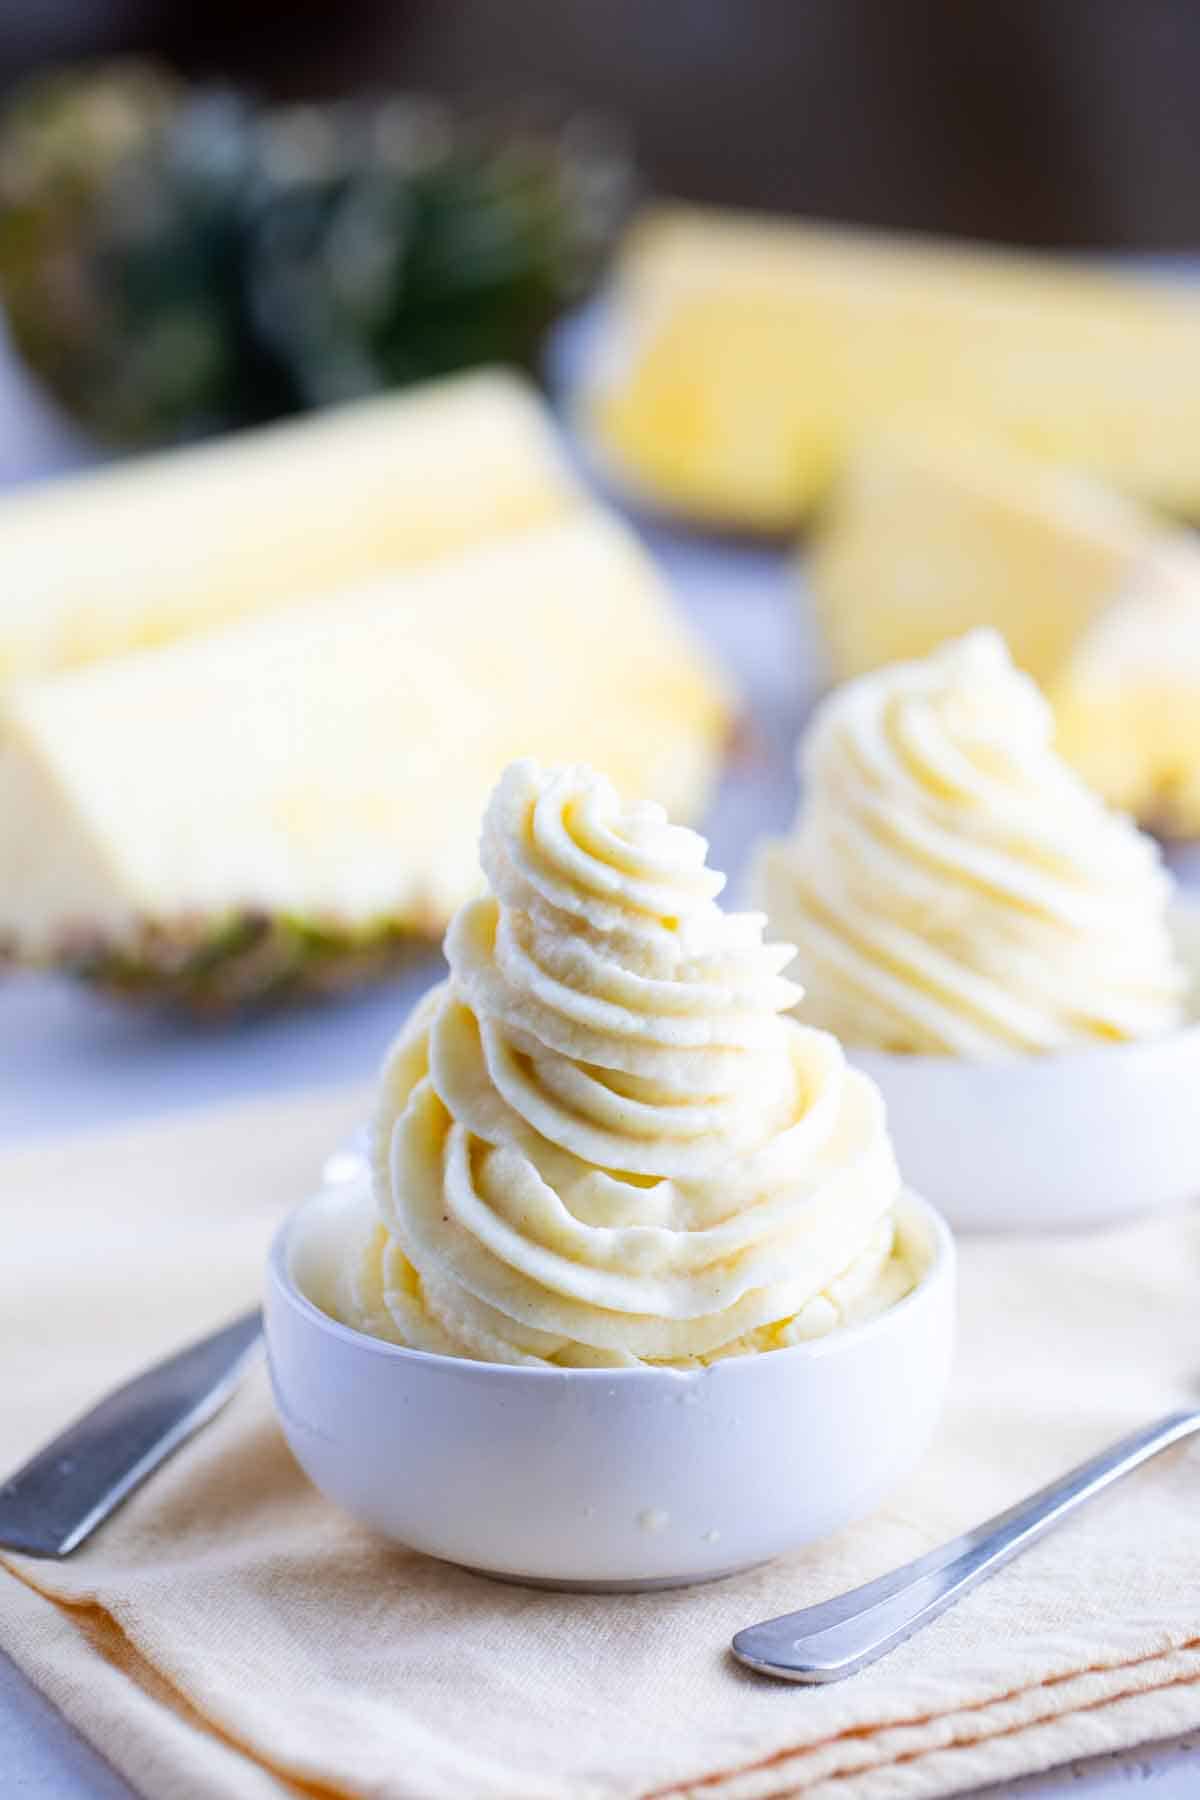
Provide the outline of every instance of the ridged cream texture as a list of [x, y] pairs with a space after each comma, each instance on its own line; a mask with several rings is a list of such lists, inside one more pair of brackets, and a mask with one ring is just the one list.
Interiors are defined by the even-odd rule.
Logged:
[[445, 941], [451, 977], [426, 998], [393, 1049], [383, 1075], [373, 1135], [373, 1178], [378, 1217], [346, 1252], [336, 1310], [348, 1324], [411, 1347], [496, 1362], [604, 1366], [690, 1362], [795, 1342], [892, 1303], [912, 1282], [894, 1235], [898, 1181], [878, 1090], [846, 1065], [834, 1039], [783, 1016], [799, 993], [782, 975], [791, 947], [763, 944], [761, 915], [724, 913], [715, 902], [724, 878], [706, 866], [706, 842], [650, 803], [623, 807], [610, 783], [582, 767], [545, 771], [527, 760], [509, 767], [487, 807], [480, 848], [491, 892], [459, 911]]
[[998, 634], [977, 630], [921, 661], [894, 665], [838, 689], [820, 708], [802, 745], [802, 802], [792, 836], [768, 844], [758, 860], [753, 889], [772, 926], [798, 945], [797, 974], [806, 989], [801, 1015], [850, 1044], [894, 1051], [986, 1057], [1156, 1036], [1180, 1023], [1184, 985], [1166, 923], [1171, 884], [1154, 843], [1123, 816], [1109, 811], [1053, 751], [1051, 713], [1032, 681], [1015, 669]]

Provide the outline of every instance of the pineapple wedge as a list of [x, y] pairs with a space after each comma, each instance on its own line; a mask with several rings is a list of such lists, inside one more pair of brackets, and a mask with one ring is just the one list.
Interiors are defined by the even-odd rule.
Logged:
[[810, 512], [857, 443], [891, 425], [982, 436], [1101, 474], [1118, 487], [1183, 516], [1200, 517], [1200, 297], [1188, 290], [1051, 258], [744, 216], [670, 209], [649, 215], [631, 234], [617, 271], [609, 320], [582, 401], [584, 431], [619, 482], [653, 503], [715, 523], [764, 531], [787, 531]]
[[1165, 530], [1137, 505], [1090, 480], [983, 444], [884, 439], [855, 459], [814, 539], [805, 573], [835, 679], [846, 679], [890, 661], [920, 656], [977, 625], [994, 625], [1005, 635], [1015, 659], [1041, 682], [1056, 706], [1061, 750], [1109, 802], [1172, 834], [1200, 833], [1200, 547], [1187, 534]]
[[682, 817], [701, 812], [726, 734], [729, 701], [721, 683], [672, 610], [654, 568], [625, 528], [595, 512], [496, 541], [348, 593], [241, 620], [221, 630], [25, 684], [9, 692], [0, 760], [0, 935], [20, 959], [66, 967], [108, 988], [213, 1008], [355, 980], [396, 958], [418, 937], [433, 938], [477, 883], [477, 820], [497, 770], [520, 753], [545, 761], [586, 760], [606, 769], [624, 791], [650, 793]]
[[0, 497], [0, 560], [6, 574], [0, 608], [0, 685], [180, 636], [236, 616], [346, 586], [467, 543], [562, 515], [581, 501], [533, 387], [504, 372], [486, 370], [192, 448], [169, 451]]
[[1200, 836], [1200, 548], [1189, 543], [1167, 548], [1151, 570], [1142, 574], [1125, 599], [1112, 606], [1083, 638], [1055, 695], [1060, 745], [1065, 755], [1109, 802], [1136, 814], [1165, 836]]
[[923, 656], [939, 643], [981, 624], [1002, 630], [1015, 661], [1046, 686], [1058, 679], [1082, 635], [1167, 536], [1139, 507], [1092, 480], [984, 444], [894, 437], [878, 441], [853, 459], [812, 536], [806, 571], [833, 677], [839, 682], [891, 661]]

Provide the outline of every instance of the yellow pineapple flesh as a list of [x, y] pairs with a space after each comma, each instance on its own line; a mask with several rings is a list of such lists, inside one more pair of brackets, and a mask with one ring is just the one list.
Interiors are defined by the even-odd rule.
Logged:
[[1083, 631], [1107, 606], [1161, 539], [1161, 529], [1142, 510], [1091, 480], [975, 442], [896, 438], [880, 440], [853, 460], [814, 529], [804, 567], [833, 678], [841, 681], [891, 661], [922, 656], [938, 644], [978, 625], [994, 625], [1002, 631], [1016, 662], [1045, 684], [1058, 679]]
[[1200, 517], [1200, 297], [1184, 288], [1045, 256], [680, 208], [651, 213], [633, 231], [617, 270], [608, 324], [581, 406], [586, 430], [619, 483], [656, 504], [717, 524], [774, 532], [790, 530], [810, 513], [855, 447], [886, 428], [955, 430], [1094, 471], [1124, 490], [1184, 516]]
[[1092, 480], [983, 444], [894, 438], [878, 442], [854, 460], [816, 531], [802, 574], [820, 626], [831, 674], [840, 681], [894, 660], [923, 656], [945, 640], [982, 624], [1000, 629], [1019, 663], [1040, 681], [1055, 705], [1061, 749], [1106, 800], [1175, 835], [1200, 832], [1200, 545]]
[[[279, 986], [278, 955], [293, 955], [287, 985], [302, 986], [306, 957], [329, 986], [340, 955], [369, 969], [413, 934], [434, 937], [477, 882], [477, 820], [498, 768], [522, 753], [546, 762], [584, 760], [605, 768], [623, 790], [649, 793], [684, 818], [701, 812], [726, 738], [729, 695], [674, 612], [652, 565], [623, 526], [587, 511], [563, 521], [507, 536], [359, 589], [242, 619], [217, 631], [23, 684], [8, 694], [0, 759], [0, 935], [20, 959], [63, 964], [122, 988], [204, 1001], [225, 956], [265, 956], [264, 985]], [[222, 990], [252, 1000], [257, 988], [244, 963]]]
[[0, 608], [0, 685], [211, 628], [228, 619], [332, 591], [486, 538], [564, 515], [581, 503], [579, 488], [565, 467], [548, 415], [531, 386], [504, 372], [486, 370], [190, 448], [159, 453], [0, 496], [0, 563], [5, 573]]
[[1054, 693], [1061, 748], [1086, 779], [1112, 803], [1136, 814], [1166, 836], [1200, 836], [1200, 547], [1184, 542], [1168, 546], [1085, 635]]

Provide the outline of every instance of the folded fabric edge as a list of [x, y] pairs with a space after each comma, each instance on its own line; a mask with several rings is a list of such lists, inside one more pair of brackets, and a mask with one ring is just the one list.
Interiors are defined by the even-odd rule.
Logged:
[[[151, 1800], [168, 1791], [193, 1800], [276, 1800], [298, 1795], [313, 1800], [359, 1800], [367, 1788], [347, 1782], [321, 1758], [290, 1758], [253, 1740], [234, 1718], [220, 1715], [189, 1687], [185, 1688], [140, 1641], [125, 1619], [90, 1589], [70, 1596], [38, 1581], [39, 1572], [58, 1567], [0, 1553], [0, 1578], [9, 1573], [16, 1588], [76, 1630], [76, 1653], [95, 1653], [110, 1683], [124, 1682], [147, 1730], [154, 1724], [142, 1703], [148, 1698], [159, 1710], [160, 1737], [194, 1756], [197, 1746], [208, 1744], [222, 1752], [224, 1776], [181, 1789], [173, 1773], [143, 1786], [140, 1762], [130, 1769], [114, 1755], [112, 1732], [105, 1733], [105, 1721], [93, 1732], [78, 1711], [78, 1683], [62, 1685], [44, 1677], [34, 1666], [28, 1639], [18, 1645], [0, 1638], [2, 1648], [89, 1742]], [[511, 1777], [498, 1764], [486, 1789], [492, 1800], [557, 1800], [559, 1785], [513, 1770]], [[469, 1792], [485, 1800], [484, 1787], [475, 1785], [482, 1772], [477, 1759], [466, 1775], [458, 1766], [438, 1786], [439, 1794]], [[123, 1755], [125, 1720], [112, 1719]], [[191, 1730], [186, 1742], [175, 1728], [181, 1720]]]
[[860, 1726], [818, 1744], [777, 1752], [762, 1761], [735, 1769], [711, 1772], [676, 1785], [656, 1789], [642, 1800], [788, 1800], [803, 1793], [804, 1800], [839, 1800], [853, 1788], [853, 1800], [927, 1800], [1050, 1768], [1077, 1758], [1130, 1748], [1200, 1726], [1200, 1637], [1164, 1652], [1036, 1682], [990, 1701], [892, 1726]]
[[[778, 1752], [758, 1764], [703, 1775], [649, 1794], [644, 1800], [790, 1800], [838, 1800], [853, 1788], [854, 1800], [927, 1800], [1056, 1766], [1074, 1758], [1124, 1749], [1200, 1726], [1200, 1642], [1198, 1638], [1165, 1652], [1057, 1677], [970, 1707], [886, 1727], [860, 1726], [816, 1745]], [[75, 1605], [44, 1593], [22, 1571], [6, 1566], [27, 1627], [3, 1648], [84, 1737], [143, 1793], [156, 1793], [167, 1770], [176, 1779], [188, 1769], [189, 1793], [205, 1800], [279, 1800], [283, 1796], [345, 1793], [317, 1777], [281, 1770], [202, 1713], [145, 1658], [106, 1608], [89, 1600]], [[86, 1682], [63, 1663], [89, 1656]]]
[[334, 1790], [300, 1782], [271, 1767], [196, 1708], [141, 1653], [106, 1608], [89, 1600], [72, 1604], [44, 1592], [3, 1558], [0, 1648], [76, 1730], [137, 1792], [152, 1800], [166, 1792], [187, 1793], [189, 1800], [290, 1800], [294, 1796], [321, 1796], [334, 1800]]

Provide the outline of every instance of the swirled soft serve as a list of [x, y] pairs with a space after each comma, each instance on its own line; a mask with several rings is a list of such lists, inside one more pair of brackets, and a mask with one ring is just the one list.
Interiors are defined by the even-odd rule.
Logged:
[[348, 1324], [411, 1347], [495, 1362], [576, 1365], [680, 1364], [789, 1344], [882, 1309], [909, 1289], [918, 1270], [878, 1091], [846, 1066], [835, 1039], [784, 1016], [800, 993], [783, 975], [791, 947], [763, 943], [761, 915], [724, 913], [715, 901], [724, 878], [706, 866], [706, 842], [650, 804], [623, 806], [611, 784], [584, 767], [544, 770], [528, 760], [509, 767], [486, 808], [481, 854], [490, 892], [459, 910], [445, 941], [451, 976], [426, 998], [393, 1048], [382, 1077], [373, 1131], [373, 1206], [343, 1253], [332, 1309]]
[[804, 794], [793, 834], [766, 846], [758, 862], [755, 891], [773, 926], [798, 946], [797, 972], [806, 989], [802, 1015], [854, 1045], [894, 1051], [986, 1057], [1156, 1036], [1181, 1023], [1185, 983], [1167, 928], [1170, 878], [1151, 839], [1104, 806], [1053, 751], [1051, 712], [1031, 680], [1014, 669], [1000, 636], [987, 630], [973, 632], [920, 661], [897, 664], [844, 685], [819, 708], [803, 744]]

